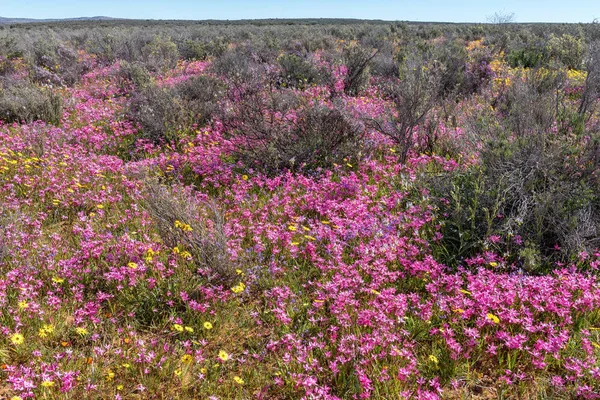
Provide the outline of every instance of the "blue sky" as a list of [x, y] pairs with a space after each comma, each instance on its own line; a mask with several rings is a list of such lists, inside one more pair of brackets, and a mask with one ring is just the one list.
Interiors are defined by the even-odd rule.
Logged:
[[243, 19], [266, 18], [303, 18], [307, 17], [380, 19], [391, 20], [468, 22], [486, 22], [486, 16], [498, 11], [515, 13], [517, 22], [590, 22], [595, 18], [600, 19], [600, 0], [578, 0], [573, 2], [562, 0], [538, 0], [480, 1], [464, 0], [459, 1], [443, 0], [270, 0], [115, 0], [102, 1], [80, 0], [0, 0], [0, 17], [63, 18], [85, 16], [104, 16], [147, 19]]

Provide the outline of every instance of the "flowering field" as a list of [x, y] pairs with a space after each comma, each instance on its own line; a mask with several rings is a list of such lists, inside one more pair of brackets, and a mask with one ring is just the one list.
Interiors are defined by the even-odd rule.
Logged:
[[[392, 46], [396, 70], [381, 74], [381, 52], [342, 39], [331, 46], [338, 59], [319, 48], [300, 56], [278, 49], [266, 60], [232, 42], [218, 54], [161, 64], [172, 47], [161, 40], [149, 43], [152, 68], [122, 59], [104, 60], [86, 49], [74, 53], [74, 64], [85, 67], [73, 82], [47, 83], [61, 72], [59, 65], [31, 68], [26, 54], [0, 57], [4, 98], [25, 81], [38, 96], [51, 94], [61, 103], [55, 120], [40, 112], [28, 120], [17, 109], [0, 115], [0, 203], [0, 397], [12, 399], [317, 399], [600, 398], [600, 217], [600, 135], [596, 105], [600, 87], [600, 69], [591, 67], [592, 45], [576, 66], [524, 65], [482, 40], [460, 40], [465, 59], [460, 66], [461, 81], [447, 84], [451, 64], [440, 65], [441, 56], [397, 57], [401, 42]], [[435, 37], [426, 41], [434, 50], [451, 44]]]

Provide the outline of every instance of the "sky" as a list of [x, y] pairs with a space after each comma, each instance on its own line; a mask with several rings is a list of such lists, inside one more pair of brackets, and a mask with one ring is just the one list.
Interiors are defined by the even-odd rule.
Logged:
[[0, 17], [45, 18], [61, 18], [103, 16], [139, 19], [231, 19], [290, 18], [349, 18], [420, 21], [469, 22], [486, 22], [486, 17], [496, 12], [514, 13], [516, 22], [591, 22], [596, 18], [600, 19], [600, 0], [578, 0], [573, 2], [562, 0], [508, 0], [504, 1], [468, 0], [243, 0], [114, 0], [103, 1], [82, 0], [0, 0]]

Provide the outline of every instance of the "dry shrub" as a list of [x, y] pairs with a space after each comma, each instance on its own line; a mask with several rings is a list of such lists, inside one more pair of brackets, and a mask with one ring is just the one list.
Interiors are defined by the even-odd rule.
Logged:
[[597, 103], [600, 98], [600, 40], [590, 44], [587, 56], [585, 60], [585, 68], [587, 75], [584, 88], [578, 110], [579, 114], [585, 116], [585, 120], [589, 120], [595, 112]]
[[377, 50], [372, 50], [357, 46], [352, 46], [344, 50], [342, 58], [347, 68], [347, 74], [344, 80], [344, 92], [348, 95], [354, 96], [361, 92], [368, 85], [370, 78], [370, 66], [371, 62], [378, 52]]
[[0, 265], [9, 254], [9, 235], [7, 232], [10, 230], [15, 231], [15, 227], [19, 220], [18, 215], [15, 215], [14, 213], [0, 207]]
[[59, 94], [48, 88], [40, 88], [26, 81], [8, 81], [4, 83], [0, 82], [0, 119], [7, 123], [20, 122], [30, 123], [37, 120], [41, 120], [55, 125], [59, 124], [62, 117], [63, 107], [63, 101]]
[[[316, 172], [322, 169], [327, 169], [336, 163], [340, 163], [344, 160], [359, 160], [365, 128], [350, 115], [338, 103], [331, 108], [319, 105], [305, 104], [289, 93], [272, 93], [263, 97], [259, 94], [251, 96], [237, 103], [234, 112], [224, 119], [224, 125], [238, 145], [235, 155], [245, 166], [259, 170], [267, 175], [274, 176], [285, 170], [300, 172]], [[285, 116], [292, 113], [297, 117], [293, 119], [278, 116]]]
[[[399, 160], [401, 164], [405, 162], [410, 150], [414, 147], [416, 140], [415, 132], [424, 124], [437, 102], [440, 85], [440, 65], [430, 64], [422, 58], [408, 58], [401, 67], [401, 80], [392, 82], [382, 88], [393, 105], [393, 110], [378, 120], [371, 120], [372, 126], [381, 133], [393, 140], [399, 148]], [[429, 142], [430, 138], [424, 137], [422, 141]], [[427, 134], [427, 130], [422, 130]]]
[[141, 90], [133, 93], [131, 99], [131, 104], [128, 115], [131, 119], [140, 125], [141, 129], [140, 137], [158, 144], [172, 141], [176, 139], [178, 131], [182, 129], [186, 124], [186, 111], [181, 100], [176, 94], [172, 88], [158, 86], [151, 84]]
[[0, 221], [0, 263], [8, 254], [8, 248], [6, 244], [6, 241], [5, 228], [2, 221]]
[[188, 251], [197, 265], [209, 272], [209, 278], [217, 283], [232, 284], [236, 276], [235, 269], [228, 255], [227, 246], [227, 238], [224, 232], [224, 216], [213, 202], [205, 201], [199, 201], [190, 193], [183, 192], [155, 182], [150, 182], [145, 189], [143, 206], [151, 217], [161, 238], [166, 245], [172, 248], [177, 246], [183, 251]]
[[131, 63], [122, 59], [117, 75], [124, 80], [132, 83], [136, 89], [141, 90], [147, 87], [152, 83], [152, 79], [147, 69], [142, 63], [136, 62]]
[[203, 125], [209, 121], [218, 110], [219, 103], [226, 93], [226, 87], [223, 82], [218, 79], [205, 75], [201, 75], [189, 79], [180, 83], [174, 87], [174, 90], [182, 100], [185, 108], [188, 112], [191, 119], [198, 125]]

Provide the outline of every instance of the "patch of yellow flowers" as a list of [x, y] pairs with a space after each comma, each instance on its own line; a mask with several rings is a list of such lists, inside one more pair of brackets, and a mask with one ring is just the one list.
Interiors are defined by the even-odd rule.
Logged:
[[175, 227], [180, 229], [185, 232], [189, 232], [193, 231], [192, 227], [188, 224], [182, 222], [178, 220], [176, 220], [174, 226], [175, 224]]
[[240, 293], [244, 291], [246, 287], [246, 285], [242, 282], [239, 283], [239, 284], [231, 288], [233, 289], [231, 289], [235, 294]]

